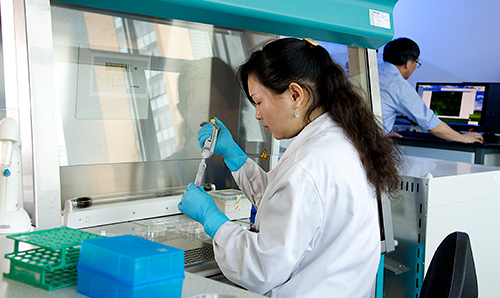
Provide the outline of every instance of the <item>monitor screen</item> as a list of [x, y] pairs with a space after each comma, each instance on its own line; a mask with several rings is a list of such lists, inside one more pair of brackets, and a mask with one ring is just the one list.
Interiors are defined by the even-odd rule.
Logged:
[[499, 134], [500, 132], [500, 83], [486, 83], [486, 94], [484, 103], [483, 108], [482, 122], [480, 124], [482, 131], [490, 133], [494, 133]]
[[417, 91], [419, 95], [430, 109], [444, 122], [451, 124], [458, 124], [474, 126], [478, 126], [481, 122], [483, 107], [483, 103], [485, 96], [486, 86], [478, 84], [448, 83], [417, 83]]

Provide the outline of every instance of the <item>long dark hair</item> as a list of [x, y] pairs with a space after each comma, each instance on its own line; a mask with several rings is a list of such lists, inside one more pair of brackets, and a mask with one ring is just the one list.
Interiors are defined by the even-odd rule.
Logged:
[[285, 38], [276, 40], [265, 45], [263, 49], [254, 52], [248, 60], [238, 70], [238, 76], [243, 89], [250, 102], [254, 104], [248, 89], [248, 78], [251, 74], [266, 88], [278, 95], [284, 93], [293, 81], [309, 92], [312, 103], [305, 116], [306, 125], [311, 122], [311, 113], [318, 109], [324, 108], [332, 118], [343, 130], [357, 150], [366, 173], [369, 180], [375, 188], [378, 196], [383, 192], [390, 193], [398, 186], [400, 180], [397, 169], [400, 162], [399, 152], [390, 139], [384, 136], [381, 123], [377, 121], [372, 111], [363, 97], [351, 84], [341, 67], [334, 62], [327, 51], [322, 47], [301, 39], [291, 38]]

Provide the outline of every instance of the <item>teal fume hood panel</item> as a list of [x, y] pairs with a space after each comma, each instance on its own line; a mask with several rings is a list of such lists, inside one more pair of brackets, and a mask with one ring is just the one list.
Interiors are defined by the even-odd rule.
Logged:
[[394, 34], [392, 13], [397, 0], [250, 0], [123, 0], [119, 1], [111, 0], [62, 0], [61, 2], [95, 8], [156, 17], [188, 21], [272, 34], [300, 37], [305, 37], [359, 47], [377, 49], [392, 39]]

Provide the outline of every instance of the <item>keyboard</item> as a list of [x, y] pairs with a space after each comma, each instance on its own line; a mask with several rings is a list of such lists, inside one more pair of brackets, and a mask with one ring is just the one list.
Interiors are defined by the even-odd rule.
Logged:
[[500, 143], [500, 137], [494, 134], [490, 133], [484, 133], [483, 136], [483, 142], [486, 143]]
[[[405, 131], [399, 131], [401, 132], [396, 132], [398, 133], [404, 137], [420, 139], [431, 140], [444, 140], [430, 133], [425, 132]], [[484, 133], [483, 136], [483, 143], [500, 143], [500, 137], [494, 134], [490, 133]]]

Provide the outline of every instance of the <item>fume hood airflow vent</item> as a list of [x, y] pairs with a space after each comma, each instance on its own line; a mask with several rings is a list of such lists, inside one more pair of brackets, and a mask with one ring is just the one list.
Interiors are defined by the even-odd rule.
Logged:
[[197, 248], [185, 250], [185, 264], [186, 266], [199, 263], [206, 261], [209, 261], [214, 260], [214, 256], [213, 249], [212, 245], [206, 245]]

